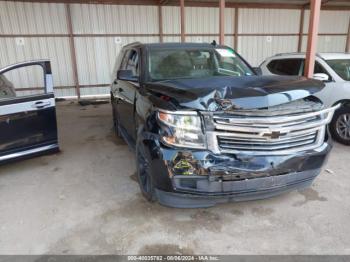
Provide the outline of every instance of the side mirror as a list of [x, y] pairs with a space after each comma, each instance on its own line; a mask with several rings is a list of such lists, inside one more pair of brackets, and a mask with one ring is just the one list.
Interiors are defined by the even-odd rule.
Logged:
[[118, 70], [117, 73], [117, 78], [118, 80], [133, 81], [133, 82], [138, 81], [138, 77], [134, 76], [132, 70]]
[[316, 73], [313, 75], [313, 79], [319, 80], [325, 82], [330, 80], [328, 75], [324, 73]]
[[262, 75], [262, 71], [260, 67], [253, 67], [254, 72], [258, 75], [261, 76]]

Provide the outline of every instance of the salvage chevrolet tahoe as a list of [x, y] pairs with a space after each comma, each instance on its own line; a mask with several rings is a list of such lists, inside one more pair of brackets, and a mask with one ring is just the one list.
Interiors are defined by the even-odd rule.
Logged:
[[251, 67], [242, 57], [229, 47], [206, 44], [175, 43], [157, 44], [132, 43], [123, 48], [115, 66], [111, 88], [111, 98], [115, 131], [135, 150], [138, 180], [142, 194], [150, 201], [158, 200], [162, 204], [174, 207], [206, 207], [225, 202], [266, 198], [291, 190], [309, 186], [319, 173], [331, 148], [326, 126], [330, 121], [336, 107], [326, 108], [313, 94], [321, 90], [325, 85], [319, 81], [300, 77], [280, 76], [257, 76]]

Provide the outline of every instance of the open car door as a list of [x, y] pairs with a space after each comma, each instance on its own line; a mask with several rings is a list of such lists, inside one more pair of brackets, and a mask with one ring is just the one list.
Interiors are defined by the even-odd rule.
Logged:
[[38, 155], [50, 152], [57, 152], [59, 149], [58, 144], [56, 114], [55, 102], [51, 69], [50, 62], [46, 60], [39, 60], [12, 65], [0, 70], [0, 164], [15, 159]]

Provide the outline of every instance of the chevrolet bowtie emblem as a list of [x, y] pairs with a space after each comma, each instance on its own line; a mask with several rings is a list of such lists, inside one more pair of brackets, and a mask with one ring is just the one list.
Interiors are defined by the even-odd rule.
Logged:
[[276, 139], [280, 138], [282, 134], [281, 133], [280, 131], [273, 131], [270, 133], [265, 133], [261, 136], [266, 137], [272, 139]]

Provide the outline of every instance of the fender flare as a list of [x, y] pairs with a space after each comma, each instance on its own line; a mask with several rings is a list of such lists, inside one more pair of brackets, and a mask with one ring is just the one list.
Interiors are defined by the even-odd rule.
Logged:
[[338, 109], [345, 107], [348, 107], [350, 111], [350, 99], [343, 99], [345, 100], [340, 100], [334, 103], [332, 106], [334, 106], [340, 103], [341, 105], [342, 106]]

